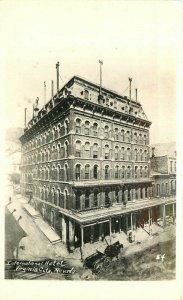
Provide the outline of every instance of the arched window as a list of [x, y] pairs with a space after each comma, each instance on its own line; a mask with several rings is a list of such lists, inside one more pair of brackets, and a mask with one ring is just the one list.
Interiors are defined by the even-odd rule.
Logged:
[[68, 134], [70, 129], [69, 126], [70, 128], [69, 124], [69, 121], [67, 119], [65, 122], [65, 134]]
[[138, 159], [138, 153], [136, 148], [134, 151], [134, 160], [137, 161]]
[[147, 145], [147, 137], [148, 136], [144, 135], [144, 144]]
[[93, 172], [93, 177], [94, 179], [98, 179], [98, 165], [94, 165]]
[[124, 141], [125, 134], [123, 128], [121, 131], [121, 141]]
[[89, 208], [89, 199], [90, 193], [88, 189], [85, 193], [85, 209]]
[[80, 119], [76, 119], [76, 133], [81, 134], [81, 120]]
[[86, 90], [84, 92], [84, 98], [85, 100], [89, 100], [89, 92], [90, 91]]
[[61, 144], [58, 144], [57, 148], [58, 158], [61, 158]]
[[54, 165], [52, 168], [52, 180], [57, 181], [57, 170]]
[[140, 175], [140, 179], [141, 178], [143, 177], [143, 173], [142, 168], [144, 167], [140, 166], [140, 173], [139, 171]]
[[144, 150], [144, 160], [147, 161], [148, 160], [147, 157], [147, 150]]
[[119, 166], [117, 166], [119, 165], [115, 166], [115, 179], [118, 179], [119, 177]]
[[69, 180], [68, 167], [67, 165], [64, 166], [65, 172], [65, 181], [68, 181]]
[[146, 177], [147, 179], [148, 175], [148, 170], [147, 166], [145, 166], [144, 171], [144, 177]]
[[119, 189], [117, 187], [115, 190], [115, 202], [118, 203], [119, 203]]
[[149, 188], [145, 187], [145, 198], [149, 197], [148, 196], [148, 189]]
[[129, 165], [127, 168], [127, 177], [128, 179], [131, 178], [131, 167]]
[[69, 155], [69, 146], [67, 140], [65, 143], [65, 154], [67, 158]]
[[58, 137], [58, 132], [56, 127], [54, 127], [53, 130], [53, 139], [57, 139]]
[[119, 139], [118, 128], [115, 128], [114, 136], [114, 140], [118, 140]]
[[81, 193], [78, 189], [75, 193], [75, 206], [76, 210], [80, 210], [80, 201]]
[[114, 100], [114, 109], [117, 109], [117, 102], [118, 101]]
[[105, 159], [109, 159], [109, 145], [105, 145]]
[[98, 144], [96, 143], [94, 143], [93, 148], [93, 158], [98, 158]]
[[141, 148], [140, 151], [140, 161], [143, 161], [143, 153]]
[[62, 204], [61, 193], [60, 189], [57, 189], [57, 205], [61, 207]]
[[131, 141], [130, 132], [128, 130], [126, 133], [126, 141], [129, 142]]
[[135, 178], [138, 178], [138, 166], [135, 166], [134, 175]]
[[139, 134], [139, 143], [142, 144], [142, 134]]
[[121, 175], [124, 180], [125, 177], [125, 166], [122, 166], [122, 168]]
[[109, 138], [109, 127], [106, 125], [104, 129], [104, 138]]
[[76, 157], [81, 157], [81, 142], [80, 141], [76, 141], [76, 152], [75, 153]]
[[105, 167], [105, 179], [109, 179], [109, 166], [107, 164]]
[[99, 194], [97, 190], [94, 190], [94, 207], [97, 207], [98, 205], [98, 194]]
[[95, 123], [93, 125], [93, 134], [94, 136], [98, 136], [98, 125], [99, 124]]
[[90, 157], [90, 143], [88, 142], [85, 143], [85, 149], [84, 147], [85, 153], [85, 157], [88, 158]]
[[89, 121], [85, 121], [85, 125], [84, 130], [85, 135], [89, 135], [89, 131], [90, 123]]
[[125, 158], [125, 151], [124, 147], [122, 147], [121, 152], [121, 159], [124, 160]]
[[130, 161], [131, 159], [131, 149], [129, 148], [127, 148], [127, 160]]
[[90, 175], [90, 167], [87, 163], [87, 165], [85, 165], [85, 179], [89, 179]]
[[119, 155], [118, 152], [119, 154], [119, 150], [118, 146], [115, 146], [115, 160], [118, 160], [119, 156]]
[[135, 131], [134, 136], [134, 142], [137, 143], [137, 133]]
[[76, 180], [80, 180], [81, 174], [81, 166], [78, 164], [77, 163], [75, 170], [75, 174]]
[[109, 107], [109, 98], [106, 98], [106, 107]]

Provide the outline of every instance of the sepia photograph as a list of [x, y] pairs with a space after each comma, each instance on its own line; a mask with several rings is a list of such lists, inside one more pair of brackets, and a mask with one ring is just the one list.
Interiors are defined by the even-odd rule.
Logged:
[[[178, 150], [176, 109], [178, 104], [178, 63], [180, 58], [182, 5], [180, 1], [29, 1], [0, 1], [0, 35], [2, 43], [2, 95], [4, 112], [2, 118], [4, 133], [4, 194], [3, 205], [4, 241], [3, 284], [19, 284], [23, 287], [30, 280], [32, 287], [46, 282], [56, 286], [70, 282], [70, 289], [76, 283], [97, 285], [100, 281], [105, 293], [106, 282], [112, 286], [118, 284], [119, 294], [123, 291], [122, 286], [127, 286], [128, 291], [133, 283], [166, 283], [167, 292], [172, 283], [176, 284], [177, 274], [177, 211], [182, 209], [182, 204], [177, 210], [177, 164]], [[153, 289], [147, 299], [181, 299], [178, 284], [177, 288], [153, 298]], [[67, 299], [80, 297], [73, 292]], [[119, 299], [120, 295], [114, 293], [113, 299]], [[138, 299], [135, 294], [127, 299]], [[104, 296], [98, 299], [109, 299]], [[43, 299], [51, 299], [47, 295]], [[181, 202], [181, 193], [178, 193]]]

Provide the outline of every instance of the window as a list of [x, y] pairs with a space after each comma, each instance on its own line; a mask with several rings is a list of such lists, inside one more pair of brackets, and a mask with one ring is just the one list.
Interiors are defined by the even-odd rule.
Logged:
[[142, 144], [142, 134], [139, 134], [139, 143]]
[[69, 149], [68, 142], [65, 142], [65, 152], [67, 158], [69, 155]]
[[109, 145], [105, 145], [105, 159], [109, 159]]
[[107, 138], [109, 137], [109, 127], [106, 125], [104, 129], [104, 137]]
[[89, 94], [88, 90], [85, 90], [84, 93], [84, 98], [85, 100], [89, 100]]
[[75, 153], [76, 157], [81, 157], [81, 142], [80, 141], [76, 141], [76, 152]]
[[144, 135], [144, 144], [147, 145], [147, 137], [148, 136]]
[[143, 199], [143, 188], [140, 188], [140, 199]]
[[119, 203], [119, 192], [117, 188], [115, 191], [115, 202]]
[[105, 166], [105, 179], [109, 179], [109, 166]]
[[121, 159], [124, 160], [125, 156], [124, 158], [125, 150], [123, 146], [122, 148], [121, 151], [122, 149], [121, 154]]
[[91, 166], [87, 165], [85, 167], [85, 179], [89, 179], [90, 167]]
[[90, 157], [90, 143], [88, 142], [85, 143], [85, 149], [84, 147], [85, 151], [85, 157], [88, 158]]
[[148, 170], [147, 166], [145, 166], [144, 173], [144, 177], [146, 177], [147, 179], [148, 175]]
[[137, 161], [138, 159], [138, 153], [136, 148], [134, 151], [134, 160]]
[[174, 162], [170, 161], [170, 172], [174, 171], [173, 170], [173, 163]]
[[68, 176], [69, 178], [68, 173], [68, 167], [69, 166], [65, 165], [65, 180], [68, 181], [69, 180]]
[[144, 160], [147, 161], [147, 150], [144, 150]]
[[140, 149], [140, 161], [143, 161], [143, 156], [142, 149]]
[[131, 167], [129, 165], [127, 168], [127, 177], [128, 179], [131, 178]]
[[135, 166], [135, 170], [134, 174], [135, 178], [138, 178], [138, 168], [139, 167]]
[[76, 132], [77, 134], [81, 134], [81, 120], [80, 119], [76, 119]]
[[134, 133], [134, 142], [137, 143], [137, 133]]
[[117, 101], [115, 99], [114, 104], [114, 109], [117, 109]]
[[140, 166], [140, 178], [144, 177], [143, 176], [142, 170], [142, 166]]
[[118, 179], [119, 177], [119, 166], [115, 166], [115, 179]]
[[94, 165], [93, 174], [94, 179], [97, 179], [98, 177], [98, 165]]
[[170, 194], [169, 193], [168, 183], [166, 183], [166, 195]]
[[109, 98], [107, 98], [106, 101], [106, 106], [109, 107]]
[[94, 143], [93, 148], [93, 158], [98, 158], [98, 144]]
[[85, 209], [89, 208], [89, 195], [90, 195], [89, 191], [86, 191], [85, 194]]
[[131, 189], [129, 187], [128, 192], [128, 201], [131, 201]]
[[68, 134], [69, 132], [69, 121], [67, 119], [65, 122], [65, 134]]
[[130, 134], [130, 132], [128, 130], [126, 133], [126, 141], [129, 142], [131, 141]]
[[84, 131], [85, 135], [89, 135], [89, 128], [90, 124], [88, 120], [87, 122], [86, 120], [85, 125]]
[[124, 130], [121, 130], [121, 140], [124, 141]]
[[98, 191], [95, 190], [94, 193], [94, 207], [98, 206]]
[[131, 160], [131, 149], [129, 148], [127, 148], [127, 160]]
[[80, 210], [80, 197], [81, 195], [79, 191], [76, 191], [76, 195], [75, 193], [76, 197], [75, 202], [76, 200], [75, 205], [77, 210]]
[[98, 135], [98, 125], [99, 124], [95, 123], [93, 125], [93, 135], [96, 136]]
[[159, 197], [160, 195], [160, 184], [157, 184], [156, 187], [156, 196]]
[[61, 193], [60, 189], [57, 189], [57, 205], [61, 207], [62, 204], [61, 201], [62, 203], [61, 198]]
[[80, 180], [80, 177], [81, 173], [80, 175], [81, 170], [80, 172], [81, 166], [80, 165], [76, 165], [75, 174], [76, 180]]
[[145, 198], [149, 197], [148, 196], [148, 189], [149, 188], [145, 187]]
[[119, 129], [115, 128], [114, 136], [114, 140], [118, 140], [118, 130]]
[[115, 160], [118, 160], [118, 146], [116, 146], [115, 149]]
[[125, 178], [125, 166], [122, 166], [122, 178]]
[[136, 187], [135, 192], [135, 199], [138, 199], [138, 189]]

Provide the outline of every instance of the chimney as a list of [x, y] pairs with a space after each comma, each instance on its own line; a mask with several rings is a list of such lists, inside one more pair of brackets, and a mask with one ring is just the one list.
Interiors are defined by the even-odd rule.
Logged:
[[156, 157], [155, 156], [155, 152], [153, 151], [155, 151], [155, 147], [152, 147], [152, 158]]
[[137, 103], [137, 87], [135, 90], [135, 94], [136, 98], [135, 97]]
[[27, 123], [26, 125], [26, 118], [27, 112], [27, 108], [25, 108], [25, 112], [24, 119], [25, 124], [24, 124], [26, 128]]
[[57, 94], [59, 91], [59, 63], [58, 61], [56, 65], [57, 73]]
[[129, 98], [131, 101], [131, 86], [132, 78], [129, 77], [130, 86], [129, 89]]
[[54, 91], [54, 81], [52, 79], [51, 84], [51, 97], [53, 101]]

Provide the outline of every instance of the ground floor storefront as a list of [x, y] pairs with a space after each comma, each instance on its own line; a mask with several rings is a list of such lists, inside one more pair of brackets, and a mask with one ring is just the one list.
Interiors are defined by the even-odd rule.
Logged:
[[86, 244], [93, 244], [99, 241], [104, 241], [107, 237], [109, 241], [114, 234], [125, 234], [131, 242], [135, 241], [135, 235], [138, 228], [142, 228], [148, 235], [152, 235], [152, 224], [156, 223], [163, 227], [165, 226], [167, 222], [175, 223], [176, 213], [176, 206], [175, 202], [165, 203], [143, 208], [144, 207], [136, 209], [135, 204], [128, 209], [123, 207], [119, 210], [114, 212], [109, 207], [104, 216], [99, 210], [88, 212], [88, 217], [92, 215], [92, 219], [90, 222], [86, 217], [86, 213], [81, 213], [69, 212], [66, 210], [59, 210], [51, 205], [38, 200], [33, 199], [32, 203], [35, 209], [39, 210], [44, 220], [48, 222], [52, 228], [58, 233], [62, 241], [71, 252], [78, 248], [82, 252]]

